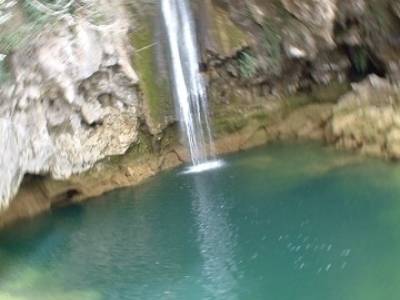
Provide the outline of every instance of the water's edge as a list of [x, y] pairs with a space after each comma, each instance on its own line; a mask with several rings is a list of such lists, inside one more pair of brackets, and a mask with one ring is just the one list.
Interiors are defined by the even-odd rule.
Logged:
[[265, 299], [266, 295], [272, 299], [335, 300], [396, 299], [400, 292], [398, 281], [399, 269], [394, 262], [398, 261], [400, 246], [398, 238], [400, 206], [399, 165], [337, 151], [330, 147], [321, 147], [319, 142], [290, 143], [282, 142], [222, 157], [227, 165], [214, 171], [195, 174], [183, 174], [185, 167], [164, 172], [137, 187], [118, 190], [88, 202], [63, 208], [2, 231], [0, 237], [0, 262], [1, 268], [0, 299], [58, 300], [75, 299], [95, 300], [140, 299], [164, 299], [187, 300], [212, 299]]
[[[119, 188], [134, 186], [142, 183], [147, 179], [163, 171], [172, 169], [189, 161], [186, 150], [176, 139], [172, 138], [169, 146], [157, 151], [152, 151], [140, 149], [134, 149], [122, 156], [109, 158], [98, 164], [91, 170], [82, 174], [73, 176], [66, 180], [60, 181], [45, 177], [26, 178], [19, 192], [10, 205], [8, 209], [0, 213], [0, 228], [11, 225], [21, 220], [32, 218], [44, 212], [64, 206], [88, 200]], [[238, 152], [277, 141], [316, 141], [329, 144], [330, 140], [326, 138], [325, 125], [334, 104], [312, 104], [295, 108], [291, 113], [276, 118], [283, 108], [265, 111], [266, 118], [259, 118], [260, 110], [253, 116], [245, 116], [248, 120], [247, 125], [231, 132], [225, 131], [223, 135], [217, 136], [215, 140], [216, 155]], [[177, 132], [173, 132], [171, 136], [176, 137]], [[312, 128], [304, 132], [305, 127]]]
[[[86, 201], [91, 201], [104, 194], [117, 189], [136, 186], [144, 183], [151, 178], [162, 172], [182, 166], [186, 161], [180, 160], [176, 154], [169, 153], [159, 157], [155, 156], [133, 161], [123, 169], [119, 166], [100, 170], [100, 175], [93, 171], [68, 181], [56, 181], [49, 179], [35, 178], [24, 183], [20, 191], [12, 203], [9, 209], [0, 215], [0, 230], [7, 227], [12, 226], [21, 221], [33, 218], [43, 213], [70, 205]], [[236, 144], [240, 139], [236, 135], [215, 141], [218, 146], [230, 146], [226, 148], [222, 147], [218, 147], [218, 155], [228, 154], [232, 154], [265, 146], [265, 143], [250, 144], [244, 145]], [[322, 141], [317, 141], [314, 139], [305, 139], [299, 140], [288, 139], [279, 141], [290, 144], [302, 142], [314, 142], [323, 147]], [[158, 161], [163, 161], [159, 168], [155, 169], [150, 166]], [[273, 143], [278, 141], [269, 141], [266, 143]]]

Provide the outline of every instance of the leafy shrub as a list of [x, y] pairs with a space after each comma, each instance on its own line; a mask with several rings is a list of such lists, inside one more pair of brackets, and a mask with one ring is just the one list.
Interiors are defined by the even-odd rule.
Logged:
[[244, 51], [240, 53], [238, 60], [239, 71], [241, 76], [247, 79], [251, 78], [256, 75], [257, 71], [257, 59], [251, 53], [247, 51]]

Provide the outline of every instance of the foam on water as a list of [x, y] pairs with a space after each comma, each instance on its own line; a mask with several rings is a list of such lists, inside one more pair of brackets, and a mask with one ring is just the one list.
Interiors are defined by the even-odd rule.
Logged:
[[184, 171], [181, 173], [186, 174], [191, 174], [200, 173], [208, 171], [213, 170], [220, 168], [225, 165], [225, 162], [222, 160], [212, 160], [214, 161], [209, 161], [201, 164], [195, 165], [189, 167]]

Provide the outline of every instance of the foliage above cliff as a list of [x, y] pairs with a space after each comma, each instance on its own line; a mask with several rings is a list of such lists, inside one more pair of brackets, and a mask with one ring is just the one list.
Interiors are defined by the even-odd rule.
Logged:
[[101, 26], [108, 25], [114, 22], [115, 17], [107, 4], [107, 0], [23, 0], [19, 1], [13, 0], [0, 0], [0, 53], [7, 55], [19, 47], [23, 47], [26, 42], [36, 37], [46, 25], [50, 25], [62, 18], [67, 18], [71, 16], [82, 16], [95, 26]]
[[[110, 34], [112, 30], [124, 31], [118, 24], [120, 1], [100, 0], [0, 0], [0, 84], [6, 82], [11, 76], [11, 54], [25, 48], [29, 53], [35, 49], [31, 46], [41, 39], [50, 39], [49, 35], [57, 34], [57, 29], [66, 25], [70, 26], [81, 20], [96, 31], [104, 31]], [[75, 35], [78, 33], [71, 29], [71, 34]]]

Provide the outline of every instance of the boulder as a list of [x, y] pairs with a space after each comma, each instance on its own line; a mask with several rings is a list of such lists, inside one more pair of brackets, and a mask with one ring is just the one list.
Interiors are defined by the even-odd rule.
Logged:
[[326, 138], [331, 142], [342, 148], [357, 150], [370, 155], [400, 159], [400, 111], [399, 107], [400, 101], [400, 88], [391, 84], [386, 80], [373, 75], [362, 82], [358, 84], [353, 84], [353, 90], [341, 98], [338, 103], [333, 109], [332, 116], [326, 128]]
[[13, 76], [9, 83], [0, 87], [0, 138], [2, 142], [0, 146], [0, 208], [5, 208], [16, 192], [25, 174], [49, 175], [54, 178], [63, 179], [91, 168], [96, 162], [110, 155], [122, 155], [137, 138], [140, 113], [137, 90], [138, 79], [129, 62], [128, 20], [123, 12], [119, 12], [120, 18], [105, 30], [100, 26], [95, 26], [86, 19], [76, 16], [60, 20], [54, 28], [47, 28], [25, 46], [10, 54], [10, 60]]

